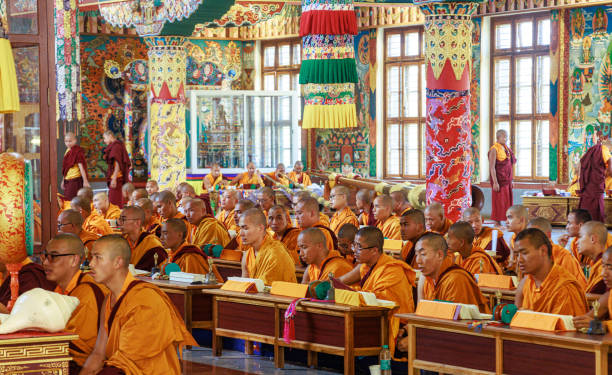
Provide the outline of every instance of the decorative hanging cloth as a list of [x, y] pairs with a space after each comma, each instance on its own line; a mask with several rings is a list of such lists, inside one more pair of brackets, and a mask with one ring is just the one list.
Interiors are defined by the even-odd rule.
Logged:
[[9, 40], [0, 37], [0, 113], [9, 113], [18, 112], [20, 109], [20, 103], [16, 72], [12, 49]]

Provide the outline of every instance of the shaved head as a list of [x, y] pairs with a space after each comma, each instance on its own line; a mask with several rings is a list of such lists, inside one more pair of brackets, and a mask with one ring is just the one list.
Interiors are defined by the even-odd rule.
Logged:
[[602, 247], [606, 247], [605, 246], [607, 242], [608, 232], [606, 227], [603, 223], [596, 221], [590, 221], [586, 223], [581, 227], [581, 233], [583, 230], [585, 234], [594, 236]]
[[77, 196], [82, 197], [90, 201], [92, 201], [94, 196], [93, 189], [90, 187], [84, 187], [80, 189], [79, 189], [77, 193]]
[[266, 187], [262, 187], [259, 191], [259, 193], [266, 197], [273, 198], [275, 197], [275, 193], [273, 189], [271, 187], [265, 186]]
[[470, 244], [473, 242], [475, 235], [471, 225], [464, 221], [459, 221], [450, 226], [449, 230], [449, 234], [453, 235], [459, 239], [463, 240]]
[[128, 269], [130, 263], [131, 255], [131, 250], [128, 242], [121, 235], [117, 234], [112, 234], [103, 236], [95, 241], [94, 246], [95, 250], [101, 250], [110, 254], [112, 259], [119, 257], [123, 260], [123, 265], [124, 269]]
[[529, 216], [529, 214], [527, 208], [521, 205], [514, 205], [509, 208], [508, 208], [507, 212], [511, 212], [511, 213], [519, 218], [523, 219], [528, 220]]
[[236, 206], [239, 207], [242, 212], [244, 212], [251, 209], [255, 207], [255, 205], [251, 200], [245, 199], [243, 199], [239, 201]]
[[122, 210], [121, 209], [122, 216], [129, 215], [129, 216], [140, 220], [140, 225], [143, 226], [146, 220], [145, 217], [145, 211], [143, 208], [136, 206], [124, 206]]
[[410, 209], [402, 214], [402, 217], [406, 217], [410, 219], [413, 222], [417, 224], [421, 224], [425, 227], [425, 218], [424, 214], [421, 210], [417, 209]]
[[302, 209], [303, 210], [311, 212], [315, 212], [318, 216], [319, 212], [319, 205], [318, 201], [314, 198], [309, 196], [308, 198], [305, 198], [299, 201], [298, 205], [301, 205]]
[[568, 215], [574, 215], [575, 220], [579, 223], [582, 224], [592, 220], [592, 217], [588, 210], [582, 209], [572, 209]]
[[321, 245], [327, 249], [326, 238], [323, 232], [318, 228], [308, 228], [301, 231], [298, 236], [314, 244]]
[[128, 182], [128, 183], [123, 184], [122, 189], [123, 192], [127, 193], [127, 196], [129, 196], [132, 194], [135, 189], [135, 187], [132, 183]]
[[444, 218], [444, 209], [443, 205], [438, 202], [432, 202], [431, 204], [426, 207], [425, 212], [426, 214], [429, 213], [435, 214], [442, 218]]
[[535, 228], [539, 229], [543, 232], [549, 236], [551, 235], [552, 231], [552, 226], [550, 222], [546, 219], [541, 217], [537, 217], [530, 220], [529, 219], [528, 226], [530, 228]]
[[351, 240], [351, 242], [353, 241], [358, 229], [355, 225], [348, 223], [342, 226], [339, 230], [337, 235], [338, 239], [342, 238], [346, 238]]
[[254, 225], [260, 225], [266, 227], [267, 225], [267, 220], [265, 215], [260, 209], [256, 208], [251, 208], [241, 214], [241, 220], [243, 220]]
[[91, 214], [91, 201], [89, 201], [81, 197], [77, 196], [71, 200], [71, 207], [74, 209], [81, 209], [89, 214], [90, 212]]
[[372, 198], [371, 191], [367, 189], [361, 189], [357, 192], [356, 197], [356, 198], [360, 200], [365, 204], [367, 205], [372, 203]]
[[469, 217], [473, 215], [481, 215], [481, 213], [479, 209], [475, 207], [470, 207], [466, 209], [465, 209], [462, 215], [462, 216], [464, 219]]
[[163, 227], [164, 226], [166, 231], [173, 231], [182, 235], [183, 240], [188, 237], [187, 236], [187, 227], [184, 221], [184, 220], [176, 218], [172, 218], [163, 223]]
[[60, 233], [50, 240], [47, 244], [47, 250], [52, 249], [50, 248], [56, 249], [59, 247], [73, 251], [83, 259], [85, 255], [85, 250], [83, 243], [80, 238], [76, 235], [71, 233]]
[[164, 191], [158, 192], [155, 196], [154, 201], [157, 202], [161, 202], [165, 203], [176, 204], [176, 199], [175, 195], [171, 192], [167, 190], [162, 190]]
[[77, 211], [73, 209], [68, 209], [61, 212], [58, 218], [61, 221], [65, 220], [66, 222], [71, 224], [75, 226], [76, 227], [81, 228], [84, 221], [84, 220], [80, 213]]
[[448, 248], [447, 242], [442, 235], [435, 233], [425, 233], [417, 242], [422, 242], [427, 244], [437, 251], [442, 251], [445, 257], [446, 256]]
[[140, 198], [142, 199], [138, 199], [135, 203], [136, 205], [144, 210], [153, 211], [153, 204], [151, 200], [147, 198]]
[[133, 201], [135, 201], [139, 199], [148, 198], [148, 194], [146, 190], [147, 189], [139, 188], [132, 193], [132, 197]]
[[365, 239], [365, 243], [369, 246], [377, 247], [379, 253], [382, 253], [384, 244], [384, 236], [382, 232], [379, 228], [372, 226], [367, 226], [358, 230], [355, 236], [361, 239]]
[[405, 189], [401, 189], [401, 190], [394, 191], [390, 193], [390, 197], [396, 202], [404, 204], [404, 203], [408, 203], [408, 197], [407, 193]]
[[524, 240], [528, 241], [531, 245], [537, 249], [542, 246], [546, 246], [548, 257], [552, 257], [552, 245], [550, 240], [544, 232], [537, 228], [527, 228], [517, 234], [515, 241], [516, 244]]
[[377, 202], [388, 208], [392, 208], [393, 204], [393, 199], [388, 195], [387, 195], [384, 194], [377, 197], [374, 202], [377, 203]]
[[348, 197], [350, 193], [350, 189], [348, 187], [341, 185], [337, 185], [332, 189], [332, 193], [342, 195], [344, 195]]
[[94, 199], [100, 199], [106, 201], [108, 201], [108, 196], [106, 192], [99, 192], [94, 195]]

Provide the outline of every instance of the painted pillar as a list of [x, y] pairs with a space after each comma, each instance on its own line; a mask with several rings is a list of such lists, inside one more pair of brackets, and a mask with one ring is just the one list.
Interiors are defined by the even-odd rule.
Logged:
[[427, 115], [426, 124], [426, 162], [427, 166], [426, 187], [427, 204], [436, 201], [444, 205], [446, 216], [454, 221], [459, 219], [463, 210], [471, 206], [471, 184], [470, 180], [472, 173], [471, 152], [470, 90], [472, 43], [472, 16], [479, 4], [475, 2], [433, 2], [429, 0], [414, 0], [425, 15], [425, 26], [426, 96]]
[[160, 191], [166, 189], [173, 189], [181, 182], [186, 181], [186, 147], [185, 112], [186, 100], [185, 96], [186, 76], [186, 52], [184, 46], [185, 38], [170, 36], [155, 36], [144, 38], [148, 47], [149, 71], [149, 80], [152, 97], [150, 109], [150, 167], [151, 179], [156, 180], [160, 187]]

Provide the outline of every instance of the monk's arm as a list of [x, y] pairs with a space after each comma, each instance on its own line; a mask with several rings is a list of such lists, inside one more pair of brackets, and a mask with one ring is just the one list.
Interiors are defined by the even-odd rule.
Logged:
[[522, 306], [523, 295], [522, 291], [527, 278], [528, 277], [523, 277], [523, 278], [519, 283], [516, 290], [515, 300], [515, 304], [519, 310]]
[[345, 274], [338, 278], [340, 281], [347, 285], [351, 285], [356, 283], [360, 281], [361, 280], [360, 269], [360, 264], [358, 264], [349, 272]]
[[308, 265], [308, 266], [304, 272], [301, 282], [303, 284], [309, 284], [310, 280], [308, 271], [310, 267], [310, 265]]
[[492, 183], [492, 187], [494, 191], [499, 191], [499, 185], [497, 180], [495, 163], [496, 165], [497, 154], [496, 150], [494, 148], [490, 150], [488, 155], [489, 159], [489, 165], [490, 175]]
[[89, 182], [88, 180], [86, 171], [82, 163], [78, 163], [78, 167], [80, 171], [82, 179], [83, 179], [83, 185], [86, 187], [90, 187]]
[[247, 257], [245, 252], [243, 252], [241, 262], [241, 266], [242, 272], [241, 277], [245, 278], [249, 278], [250, 277], [246, 266], [246, 259]]

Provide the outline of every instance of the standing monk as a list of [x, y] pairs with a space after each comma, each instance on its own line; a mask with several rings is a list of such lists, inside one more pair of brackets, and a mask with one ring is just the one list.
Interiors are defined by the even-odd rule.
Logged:
[[347, 261], [337, 250], [329, 250], [326, 245], [326, 239], [322, 231], [317, 228], [309, 228], [302, 231], [298, 238], [298, 245], [300, 252], [300, 256], [303, 262], [308, 265], [301, 282], [305, 284], [318, 280], [323, 281], [328, 280], [330, 271], [337, 278], [349, 272], [353, 269], [352, 264]]
[[128, 270], [130, 262], [130, 248], [126, 240], [118, 235], [109, 235], [97, 241], [94, 247], [91, 265], [93, 278], [97, 282], [103, 284], [110, 290], [110, 295], [105, 299], [103, 310], [103, 321], [99, 329], [98, 338], [94, 350], [84, 364], [82, 374], [144, 374], [151, 375], [180, 374], [181, 370], [178, 353], [187, 345], [198, 346], [187, 329], [180, 315], [167, 295], [154, 285], [134, 278]]
[[220, 200], [220, 204], [221, 210], [216, 214], [216, 219], [223, 223], [227, 230], [237, 231], [238, 227], [235, 221], [234, 212], [235, 207], [239, 199], [238, 192], [235, 190], [225, 190], [222, 195]]
[[608, 146], [598, 143], [587, 150], [580, 160], [580, 190], [577, 191], [580, 197], [579, 204], [579, 208], [588, 210], [594, 220], [602, 222], [605, 222], [604, 200], [606, 171], [612, 171], [612, 163], [608, 163], [611, 156]]
[[131, 256], [130, 263], [134, 265], [136, 269], [143, 270], [151, 270], [155, 265], [155, 254], [157, 254], [157, 265], [161, 264], [168, 256], [168, 255], [159, 239], [155, 234], [144, 231], [145, 214], [143, 209], [137, 206], [128, 206], [124, 207], [118, 220], [123, 236], [127, 240], [131, 250]]
[[104, 142], [107, 146], [104, 150], [104, 158], [108, 167], [106, 174], [107, 185], [109, 189], [109, 198], [110, 202], [120, 207], [123, 207], [123, 199], [122, 190], [123, 184], [128, 181], [128, 174], [131, 164], [129, 156], [123, 143], [115, 137], [115, 135], [110, 130], [106, 130], [103, 135]]
[[210, 173], [205, 176], [202, 181], [202, 190], [205, 191], [214, 190], [218, 190], [222, 188], [225, 184], [219, 163], [215, 163], [211, 166]]
[[69, 201], [77, 195], [78, 190], [85, 186], [90, 187], [87, 175], [87, 164], [84, 151], [78, 144], [78, 141], [73, 132], [66, 132], [64, 141], [67, 149], [62, 162], [62, 173], [63, 177], [61, 187], [64, 192], [64, 199]]
[[491, 219], [495, 221], [498, 226], [505, 218], [505, 214], [508, 208], [513, 205], [512, 178], [513, 180], [513, 166], [516, 162], [516, 158], [510, 149], [506, 144], [508, 135], [505, 130], [500, 129], [496, 133], [496, 142], [491, 148], [489, 152], [489, 162], [490, 176], [492, 187], [492, 208]]
[[376, 226], [382, 231], [385, 238], [396, 240], [401, 240], [400, 227], [400, 223], [398, 217], [393, 214], [393, 201], [391, 197], [387, 195], [379, 195], [374, 201], [374, 217], [376, 218], [377, 222]]
[[287, 220], [286, 209], [281, 206], [277, 205], [270, 208], [268, 215], [268, 227], [274, 232], [273, 239], [282, 242], [289, 252], [296, 265], [299, 264], [298, 244], [297, 242], [300, 229], [291, 226], [291, 222]]
[[353, 212], [348, 205], [349, 191], [347, 187], [340, 185], [334, 187], [331, 191], [330, 199], [332, 204], [332, 208], [336, 210], [330, 221], [330, 229], [336, 233], [337, 235], [341, 227], [345, 224], [351, 224], [355, 226], [359, 225], [357, 217]]
[[185, 211], [186, 217], [192, 227], [191, 231], [188, 237], [190, 243], [201, 248], [203, 245], [210, 244], [217, 244], [225, 247], [230, 241], [230, 237], [228, 232], [224, 225], [212, 216], [208, 214], [205, 204], [202, 200], [196, 198], [188, 201], [185, 206]]
[[426, 223], [426, 227], [428, 231], [434, 232], [444, 236], [447, 232], [450, 227], [453, 223], [450, 219], [446, 218], [444, 212], [444, 207], [439, 202], [434, 202], [427, 206], [424, 212], [425, 219]]
[[240, 187], [247, 186], [245, 187], [249, 188], [254, 185], [258, 188], [263, 187], [264, 184], [260, 176], [256, 170], [255, 164], [252, 162], [247, 163], [247, 171], [240, 174], [235, 177], [230, 184], [233, 185], [237, 185]]
[[310, 186], [312, 183], [310, 178], [308, 174], [303, 171], [304, 167], [302, 161], [296, 161], [294, 165], [293, 169], [288, 175], [288, 177], [292, 182], [304, 185], [304, 187]]

